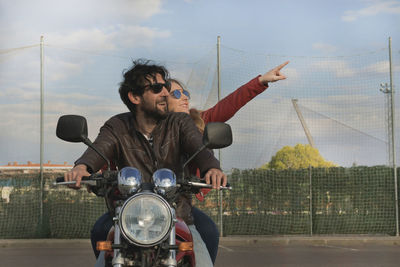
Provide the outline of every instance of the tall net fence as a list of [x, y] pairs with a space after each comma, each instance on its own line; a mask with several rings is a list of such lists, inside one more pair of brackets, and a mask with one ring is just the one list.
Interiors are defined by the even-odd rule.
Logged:
[[[273, 67], [290, 59], [290, 64], [281, 71], [287, 75], [287, 80], [270, 84], [270, 87], [247, 105], [234, 117], [229, 121], [234, 131], [234, 144], [223, 151], [222, 163], [228, 168], [257, 168], [269, 161], [278, 150], [287, 145], [308, 144], [307, 137], [294, 107], [293, 100], [297, 100], [297, 105], [316, 147], [325, 159], [341, 166], [366, 165], [364, 166], [383, 165], [389, 164], [388, 144], [387, 94], [382, 93], [380, 83], [389, 83], [389, 62], [387, 49], [361, 55], [331, 58], [291, 57], [250, 54], [227, 48], [222, 50], [221, 77], [222, 96], [226, 95], [258, 74], [262, 74]], [[399, 67], [399, 52], [393, 60], [394, 83], [396, 85], [400, 76]], [[397, 123], [395, 127], [395, 134], [398, 135], [400, 127]], [[395, 93], [395, 103], [399, 102], [399, 94]], [[396, 144], [396, 153], [400, 152], [399, 144]], [[394, 116], [398, 118], [399, 113], [397, 108]]]
[[[98, 217], [105, 213], [106, 209], [104, 201], [93, 194], [88, 193], [85, 189], [79, 190], [72, 190], [66, 187], [57, 187], [53, 186], [56, 177], [62, 175], [62, 173], [45, 173], [44, 190], [40, 191], [40, 175], [36, 174], [27, 174], [1, 175], [0, 186], [2, 193], [0, 203], [0, 234], [1, 238], [89, 238], [90, 234], [90, 230]], [[40, 199], [43, 199], [43, 205], [40, 205]]]
[[[245, 106], [228, 122], [232, 127], [234, 138], [233, 146], [221, 150], [222, 167], [230, 174], [229, 178], [234, 189], [223, 195], [222, 208], [218, 206], [219, 201], [216, 193], [210, 193], [205, 202], [193, 202], [211, 216], [227, 234], [325, 234], [368, 233], [393, 234], [396, 229], [393, 168], [386, 167], [394, 158], [389, 152], [391, 145], [388, 94], [383, 92], [381, 83], [389, 83], [389, 62], [387, 49], [356, 55], [337, 57], [306, 57], [257, 54], [221, 46], [221, 99], [255, 77], [288, 60], [289, 64], [281, 71], [289, 78], [275, 83]], [[87, 118], [89, 125], [89, 137], [94, 140], [101, 125], [114, 114], [127, 111], [116, 92], [124, 70], [131, 65], [131, 57], [48, 45], [44, 47], [45, 52], [44, 139], [44, 159], [53, 163], [74, 162], [86, 148], [82, 145], [62, 142], [55, 137], [56, 120], [63, 114], [80, 114]], [[53, 237], [57, 238], [88, 237], [92, 223], [106, 210], [103, 201], [83, 190], [77, 191], [50, 187], [53, 177], [46, 177], [44, 192], [40, 192], [40, 179], [35, 175], [22, 175], [0, 174], [2, 197], [0, 201], [0, 237], [6, 238]], [[40, 109], [39, 70], [39, 45], [0, 50], [0, 128], [1, 165], [13, 162], [39, 161]], [[155, 60], [166, 65], [173, 75], [186, 84], [192, 95], [192, 106], [202, 110], [212, 107], [217, 101], [218, 93], [217, 56], [215, 47], [210, 47], [209, 51], [192, 62]], [[316, 147], [325, 160], [333, 162], [338, 168], [275, 171], [258, 169], [283, 147], [309, 143], [299, 117], [300, 112]], [[395, 90], [400, 78], [400, 51], [393, 51], [393, 81]], [[395, 91], [395, 119], [399, 118], [399, 94]], [[393, 126], [396, 138], [400, 135], [399, 124]], [[400, 155], [399, 143], [395, 143], [395, 154]], [[400, 165], [399, 155], [395, 162]]]
[[[367, 234], [392, 235], [396, 233], [395, 195], [392, 168], [382, 166], [380, 167], [363, 167], [290, 170], [277, 171], [256, 169], [242, 170], [234, 170], [228, 177], [234, 190], [223, 193], [222, 210], [219, 206], [218, 193], [210, 192], [203, 203], [195, 200], [194, 204], [203, 210], [222, 228], [224, 235], [280, 235]], [[0, 238], [89, 238], [91, 229], [96, 219], [106, 211], [104, 200], [83, 189], [75, 190], [52, 185], [55, 179], [60, 173], [46, 173], [44, 191], [40, 192], [40, 178], [38, 174], [1, 175], [0, 184], [1, 193], [0, 206]], [[42, 197], [43, 205], [39, 205]], [[400, 169], [396, 170], [400, 175]]]

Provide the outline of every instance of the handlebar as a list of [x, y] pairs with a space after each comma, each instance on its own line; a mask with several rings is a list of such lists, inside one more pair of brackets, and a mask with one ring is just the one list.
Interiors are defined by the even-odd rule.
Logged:
[[[95, 186], [98, 180], [100, 179], [104, 179], [103, 174], [96, 174], [98, 173], [87, 176], [82, 177], [81, 184], [85, 185], [90, 185]], [[207, 184], [203, 182], [198, 182], [188, 181], [183, 184], [185, 184], [192, 187], [199, 188], [204, 188], [213, 189], [213, 187], [211, 184]], [[56, 177], [56, 181], [52, 184], [56, 186], [59, 185], [73, 185], [77, 182], [75, 181], [66, 181], [64, 180], [64, 176]], [[228, 182], [226, 186], [220, 186], [219, 190], [232, 190], [232, 188]]]
[[[188, 184], [189, 185], [194, 187], [203, 188], [207, 188], [211, 189], [214, 187], [210, 184], [208, 184], [201, 182], [193, 182], [189, 181]], [[228, 182], [226, 186], [220, 186], [219, 190], [232, 190], [232, 188]]]
[[64, 182], [64, 176], [60, 177], [57, 177], [56, 180], [55, 184], [56, 183], [60, 183]]
[[[99, 174], [93, 174], [89, 176], [83, 176], [81, 182], [81, 184], [92, 185], [96, 185], [96, 182], [100, 176]], [[76, 181], [65, 181], [64, 176], [59, 176], [61, 177], [57, 177], [55, 182], [52, 184], [56, 186], [59, 185], [72, 185], [76, 184]]]

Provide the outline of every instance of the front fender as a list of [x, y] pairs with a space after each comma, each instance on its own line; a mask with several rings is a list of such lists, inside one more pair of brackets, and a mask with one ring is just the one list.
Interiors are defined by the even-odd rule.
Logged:
[[[176, 244], [178, 245], [182, 242], [193, 242], [192, 234], [191, 234], [190, 230], [186, 224], [182, 219], [178, 218], [178, 220], [175, 225], [176, 235]], [[193, 250], [191, 251], [182, 251], [184, 252], [178, 251], [177, 250], [176, 259], [178, 263], [185, 258], [190, 262], [191, 266], [195, 266], [195, 255]]]

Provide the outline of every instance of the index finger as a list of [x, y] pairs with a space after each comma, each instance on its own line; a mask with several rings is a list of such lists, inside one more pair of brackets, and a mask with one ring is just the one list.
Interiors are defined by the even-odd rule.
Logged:
[[288, 61], [286, 61], [286, 62], [276, 67], [275, 69], [280, 70], [290, 62]]
[[206, 184], [210, 184], [210, 172], [208, 171], [205, 175], [204, 177], [206, 182]]
[[77, 176], [76, 178], [76, 182], [75, 186], [79, 188], [80, 188], [81, 184], [82, 176]]
[[223, 182], [222, 186], [224, 186], [224, 188], [227, 184], [227, 178], [226, 174], [223, 173]]

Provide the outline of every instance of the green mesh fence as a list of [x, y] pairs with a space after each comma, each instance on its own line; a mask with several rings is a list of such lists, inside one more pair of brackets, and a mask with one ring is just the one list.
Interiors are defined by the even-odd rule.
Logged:
[[[395, 233], [394, 182], [392, 170], [382, 165], [393, 166], [393, 151], [400, 155], [400, 144], [391, 144], [390, 128], [394, 128], [396, 141], [400, 133], [400, 124], [390, 125], [389, 110], [389, 95], [382, 92], [380, 83], [389, 83], [389, 50], [385, 48], [357, 55], [326, 57], [275, 55], [242, 51], [221, 45], [221, 97], [226, 96], [251, 79], [288, 60], [289, 64], [282, 71], [289, 79], [275, 83], [245, 106], [228, 123], [233, 127], [233, 145], [221, 151], [222, 168], [231, 173], [230, 180], [235, 189], [231, 192], [223, 192], [222, 221], [217, 193], [211, 193], [204, 203], [194, 203], [204, 209], [223, 229], [225, 234], [325, 234], [368, 233], [391, 234]], [[119, 56], [45, 44], [45, 56], [44, 161], [50, 160], [54, 163], [74, 162], [86, 148], [83, 144], [72, 144], [60, 141], [55, 135], [57, 119], [64, 114], [80, 114], [87, 118], [89, 126], [89, 137], [93, 140], [102, 124], [111, 116], [126, 111], [117, 93], [118, 85], [122, 78], [121, 71], [131, 66], [131, 58], [141, 58], [143, 55], [123, 55]], [[103, 201], [86, 192], [51, 187], [50, 178], [46, 176], [45, 191], [41, 193], [37, 175], [25, 175], [11, 176], [1, 175], [0, 224], [0, 238], [53, 237], [57, 238], [88, 237], [91, 225], [105, 210]], [[15, 161], [22, 163], [28, 161], [39, 162], [40, 119], [39, 74], [39, 45], [34, 45], [0, 51], [0, 84], [2, 97], [0, 101], [0, 144], [3, 154], [2, 165]], [[185, 82], [192, 96], [191, 106], [200, 109], [212, 107], [217, 101], [216, 48], [211, 45], [207, 51], [193, 51], [194, 59], [170, 60], [166, 57], [153, 59], [167, 66], [172, 76]], [[317, 149], [324, 159], [344, 168], [275, 171], [257, 170], [283, 147], [307, 143], [307, 137], [293, 104], [295, 99]], [[395, 87], [399, 84], [400, 70], [400, 51], [393, 51], [393, 82]], [[394, 97], [396, 123], [400, 117], [400, 94], [396, 91]], [[400, 157], [396, 156], [396, 164], [400, 167]], [[28, 83], [19, 77], [29, 77]], [[355, 166], [378, 166], [382, 167], [350, 167]]]
[[1, 195], [0, 204], [0, 226], [1, 238], [31, 238], [40, 237], [41, 232], [40, 225], [40, 181], [37, 174], [35, 175], [2, 176], [0, 180]]
[[[393, 169], [382, 166], [366, 167], [289, 170], [278, 171], [253, 169], [249, 170], [234, 170], [229, 177], [233, 190], [223, 194], [222, 209], [222, 217], [218, 203], [218, 194], [214, 190], [208, 194], [204, 202], [194, 201], [195, 205], [207, 213], [218, 224], [223, 226], [223, 234], [228, 235], [278, 235], [371, 234], [394, 235], [396, 230]], [[37, 174], [21, 174], [17, 175], [0, 175], [1, 198], [0, 203], [0, 238], [89, 238], [90, 230], [97, 218], [106, 211], [105, 204], [102, 199], [83, 189], [77, 191], [64, 187], [51, 186], [57, 174], [46, 174], [43, 195], [43, 206], [40, 205], [40, 180]]]
[[[393, 169], [379, 166], [381, 167], [366, 167], [289, 170], [278, 171], [270, 170], [234, 170], [229, 178], [234, 190], [224, 193], [223, 208], [223, 232], [227, 235], [274, 235], [317, 234], [383, 234], [394, 235], [396, 231], [396, 224]], [[204, 203], [195, 203], [213, 217], [215, 221], [221, 223], [218, 217], [217, 194], [213, 192]]]
[[46, 229], [48, 226], [48, 233], [51, 238], [86, 238], [90, 237], [90, 231], [95, 221], [108, 210], [105, 205], [104, 199], [96, 196], [92, 193], [87, 192], [85, 188], [79, 190], [75, 190], [62, 186], [51, 186], [51, 184], [55, 179], [56, 175], [46, 180], [47, 187], [45, 195], [46, 207], [45, 205], [46, 215], [45, 221], [48, 225], [43, 225]]
[[90, 235], [90, 230], [96, 219], [106, 211], [104, 201], [93, 194], [89, 194], [85, 189], [77, 190], [73, 190], [66, 187], [55, 187], [51, 185], [60, 174], [51, 174], [45, 173], [45, 184], [42, 197], [44, 205], [40, 205], [41, 194], [40, 187], [40, 176], [37, 174], [28, 174], [0, 175], [0, 189], [1, 193], [0, 206], [0, 238], [88, 238]]

